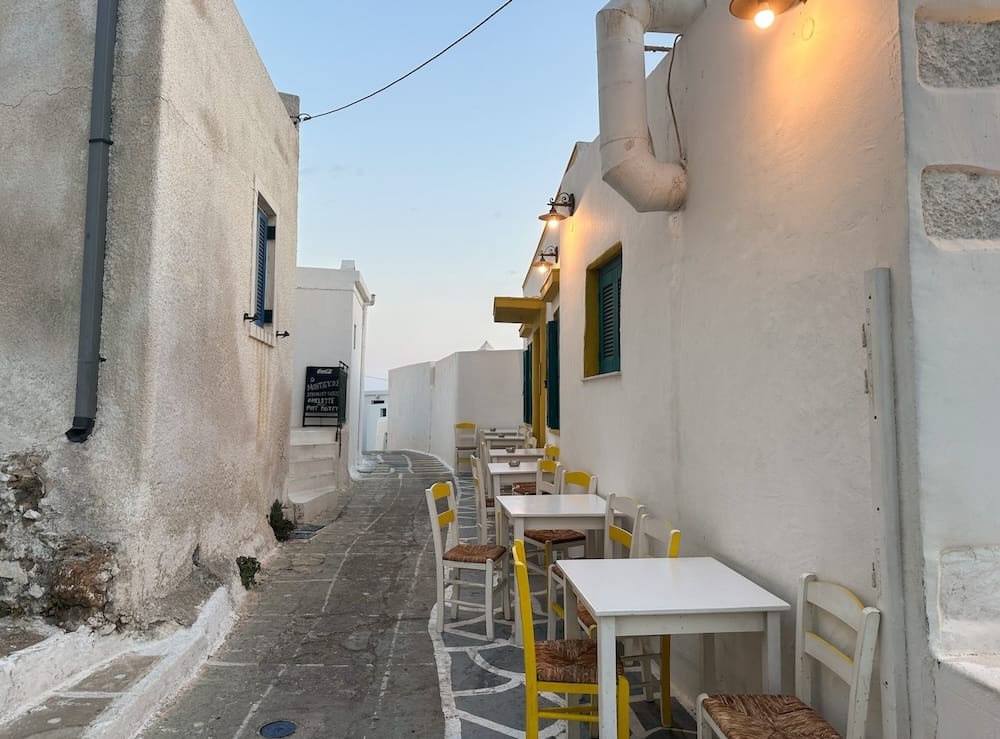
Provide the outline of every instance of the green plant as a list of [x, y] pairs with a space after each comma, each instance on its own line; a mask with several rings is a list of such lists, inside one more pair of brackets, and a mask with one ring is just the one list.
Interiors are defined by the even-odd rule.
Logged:
[[280, 502], [276, 499], [271, 506], [268, 521], [278, 541], [285, 541], [289, 539], [291, 533], [295, 527], [294, 523], [286, 517]]
[[253, 557], [239, 556], [236, 561], [239, 571], [242, 584], [248, 590], [252, 588], [256, 583], [256, 575], [260, 572], [261, 566], [259, 560]]

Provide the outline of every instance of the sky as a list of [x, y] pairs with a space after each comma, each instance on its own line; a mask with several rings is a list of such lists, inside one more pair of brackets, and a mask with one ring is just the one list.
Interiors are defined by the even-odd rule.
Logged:
[[[301, 124], [298, 230], [298, 265], [339, 268], [342, 259], [354, 259], [377, 303], [370, 309], [365, 386], [382, 389], [389, 369], [479, 348], [486, 340], [496, 349], [521, 347], [516, 325], [492, 323], [492, 300], [496, 295], [518, 295], [544, 225], [537, 218], [555, 195], [575, 142], [593, 140], [598, 134], [595, 15], [608, 0], [514, 0], [485, 25], [441, 57], [385, 92], [346, 110]], [[333, 0], [235, 0], [239, 10], [278, 91], [299, 94], [303, 113], [317, 114], [348, 103], [393, 81], [445, 48], [503, 4], [503, 0], [456, 0], [357, 2]]]

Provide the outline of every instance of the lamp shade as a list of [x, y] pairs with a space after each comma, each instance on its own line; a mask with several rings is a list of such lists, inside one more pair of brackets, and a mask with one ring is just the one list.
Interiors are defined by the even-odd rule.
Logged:
[[546, 222], [561, 221], [567, 218], [567, 216], [557, 211], [554, 203], [548, 212], [538, 216], [538, 219]]
[[746, 20], [754, 20], [756, 14], [763, 4], [768, 6], [775, 15], [779, 15], [794, 6], [799, 0], [731, 0], [730, 5], [730, 13], [735, 17]]

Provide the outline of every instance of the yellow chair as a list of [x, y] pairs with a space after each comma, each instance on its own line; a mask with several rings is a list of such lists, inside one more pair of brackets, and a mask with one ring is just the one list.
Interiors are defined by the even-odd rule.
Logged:
[[544, 453], [546, 459], [558, 460], [560, 455], [560, 449], [558, 446], [551, 444], [546, 444], [544, 448]]
[[477, 424], [469, 422], [461, 422], [455, 424], [454, 428], [455, 450], [455, 467], [456, 471], [463, 459], [469, 462], [469, 457], [476, 452], [477, 437], [478, 435], [477, 428]]
[[[514, 542], [513, 549], [518, 615], [522, 624], [525, 678], [525, 704], [526, 710], [525, 739], [538, 739], [540, 721], [544, 719], [578, 721], [594, 724], [599, 720], [596, 702], [598, 671], [596, 640], [584, 639], [535, 642], [530, 590], [523, 541], [519, 539]], [[629, 735], [629, 686], [622, 663], [617, 660], [617, 685], [618, 739], [626, 739]], [[539, 705], [540, 695], [545, 692], [592, 696], [591, 704], [544, 708]]]
[[483, 480], [484, 474], [482, 460], [474, 454], [470, 456], [474, 492], [476, 501], [478, 540], [481, 545], [488, 542], [490, 512], [495, 508], [495, 500], [493, 496], [488, 494]]

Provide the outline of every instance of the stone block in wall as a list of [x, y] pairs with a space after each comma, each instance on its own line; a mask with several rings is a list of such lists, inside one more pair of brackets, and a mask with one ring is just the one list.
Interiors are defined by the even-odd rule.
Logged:
[[1000, 545], [994, 546], [961, 547], [942, 551], [940, 558], [938, 605], [940, 624], [940, 649], [946, 655], [1000, 654]]
[[1000, 66], [996, 63], [1000, 55], [1000, 20], [979, 21], [970, 19], [950, 20], [922, 17], [918, 17], [916, 28], [919, 78], [924, 84], [936, 88], [979, 88], [1000, 85]]
[[994, 241], [1000, 249], [1000, 172], [966, 167], [935, 166], [923, 169], [921, 181], [921, 196], [924, 225], [927, 235], [933, 239]]

